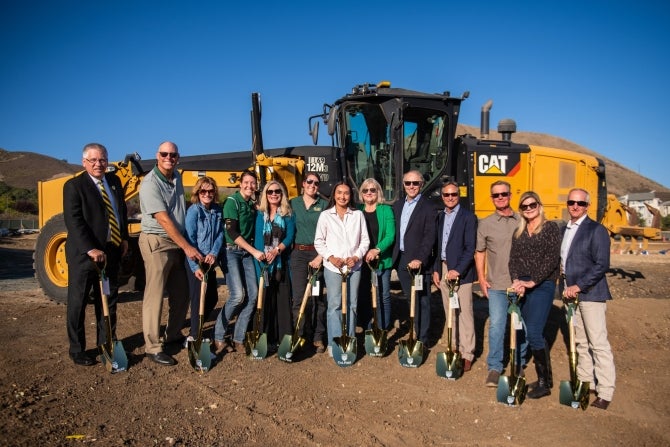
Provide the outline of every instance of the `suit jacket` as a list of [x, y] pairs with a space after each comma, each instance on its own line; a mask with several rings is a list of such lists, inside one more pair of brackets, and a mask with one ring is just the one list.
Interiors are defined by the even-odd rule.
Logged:
[[[106, 246], [109, 228], [109, 219], [107, 210], [97, 186], [88, 174], [85, 172], [67, 181], [64, 186], [63, 202], [64, 216], [65, 223], [68, 230], [65, 249], [68, 262], [87, 260], [87, 252], [94, 248], [105, 250]], [[127, 217], [127, 209], [121, 184], [117, 176], [112, 173], [106, 173], [106, 179], [109, 186], [108, 194], [115, 202], [117, 209], [122, 240], [128, 240]]]
[[[476, 216], [470, 211], [465, 209], [461, 206], [457, 212], [447, 241], [446, 250], [446, 261], [449, 270], [455, 270], [459, 272], [460, 278], [460, 282], [465, 284], [472, 283], [475, 279], [474, 255], [475, 251], [477, 234], [477, 226], [478, 222]], [[443, 241], [443, 227], [446, 216], [443, 211], [438, 213], [437, 228], [436, 226], [437, 237], [437, 244], [435, 248], [436, 255], [433, 270], [441, 275], [442, 273], [441, 260], [441, 253]]]
[[[572, 242], [565, 263], [565, 281], [568, 286], [576, 284], [580, 287], [579, 299], [583, 301], [605, 301], [612, 298], [610, 293], [605, 275], [610, 266], [610, 242], [609, 235], [604, 226], [587, 217], [578, 227]], [[565, 235], [566, 227], [564, 227], [561, 234]]]
[[[433, 250], [436, 237], [436, 210], [434, 205], [428, 200], [426, 196], [422, 195], [414, 209], [407, 226], [404, 237], [404, 253], [410, 259], [419, 259], [422, 263], [422, 273], [429, 272], [433, 264]], [[393, 209], [395, 217], [396, 236], [395, 238], [396, 242], [393, 250], [393, 264], [397, 269], [400, 257], [400, 230], [402, 210], [405, 200], [397, 200], [393, 205]]]

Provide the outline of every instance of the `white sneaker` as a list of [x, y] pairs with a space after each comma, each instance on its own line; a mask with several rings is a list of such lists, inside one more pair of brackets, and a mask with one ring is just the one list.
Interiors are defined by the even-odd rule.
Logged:
[[332, 346], [329, 344], [327, 348], [328, 353], [329, 357], [331, 357], [332, 359], [333, 355], [332, 350]]
[[188, 336], [185, 340], [183, 346], [185, 348], [189, 347], [188, 346], [188, 343], [191, 342], [195, 341], [194, 337], [190, 336]]

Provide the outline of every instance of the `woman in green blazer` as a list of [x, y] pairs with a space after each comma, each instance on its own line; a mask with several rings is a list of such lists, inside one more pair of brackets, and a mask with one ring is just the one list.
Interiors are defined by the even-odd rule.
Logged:
[[377, 319], [379, 326], [383, 329], [389, 329], [391, 322], [391, 305], [390, 284], [393, 248], [395, 241], [395, 220], [392, 208], [385, 204], [380, 184], [373, 178], [369, 178], [363, 181], [359, 189], [360, 208], [363, 212], [370, 240], [370, 248], [365, 257], [366, 263], [362, 267], [358, 305], [359, 325], [366, 329], [371, 328], [372, 318], [371, 293], [371, 271], [369, 264], [376, 268], [377, 282]]

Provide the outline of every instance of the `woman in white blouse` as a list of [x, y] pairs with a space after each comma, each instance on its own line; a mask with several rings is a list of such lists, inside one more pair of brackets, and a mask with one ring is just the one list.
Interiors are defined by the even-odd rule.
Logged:
[[327, 329], [330, 347], [334, 338], [342, 335], [341, 305], [342, 295], [342, 281], [341, 272], [351, 272], [347, 277], [347, 331], [349, 336], [355, 336], [357, 298], [361, 266], [369, 247], [369, 239], [363, 213], [353, 207], [351, 186], [343, 182], [339, 182], [334, 186], [328, 208], [321, 213], [317, 225], [314, 244], [316, 250], [324, 259], [324, 277], [327, 289], [328, 308], [327, 313]]

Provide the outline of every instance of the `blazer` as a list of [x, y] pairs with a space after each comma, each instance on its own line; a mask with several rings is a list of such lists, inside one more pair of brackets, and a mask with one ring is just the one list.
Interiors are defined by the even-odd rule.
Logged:
[[[584, 301], [604, 301], [612, 299], [605, 275], [610, 266], [610, 241], [608, 232], [605, 227], [591, 219], [587, 216], [581, 224], [577, 227], [577, 231], [572, 241], [565, 263], [565, 283], [569, 286], [577, 284], [580, 288], [579, 300]], [[561, 234], [565, 235], [566, 227], [564, 227]], [[560, 288], [565, 285], [561, 281]]]
[[[469, 210], [465, 209], [461, 206], [457, 212], [450, 232], [446, 247], [446, 260], [449, 270], [455, 270], [459, 272], [460, 278], [460, 282], [465, 284], [474, 282], [476, 275], [476, 271], [474, 263], [474, 256], [476, 244], [478, 222], [476, 216]], [[443, 211], [438, 214], [436, 231], [437, 233], [437, 244], [435, 248], [436, 253], [433, 271], [442, 274], [441, 260], [441, 250], [443, 242], [443, 227], [446, 216]]]
[[[377, 246], [371, 248], [378, 248], [380, 252], [379, 270], [385, 270], [391, 268], [393, 264], [394, 245], [396, 234], [394, 213], [392, 208], [386, 204], [377, 204], [375, 211], [379, 228], [379, 232], [377, 236]], [[364, 212], [365, 204], [359, 204], [358, 209]]]
[[[65, 182], [63, 193], [63, 207], [65, 224], [68, 231], [65, 250], [67, 260], [88, 260], [87, 252], [93, 249], [105, 250], [106, 246], [109, 228], [109, 222], [108, 213], [98, 187], [87, 173], [84, 172]], [[117, 209], [122, 240], [128, 240], [128, 231], [127, 208], [121, 182], [115, 174], [108, 172], [105, 176], [109, 187], [108, 194], [115, 202]]]
[[[419, 259], [422, 263], [422, 273], [429, 272], [433, 265], [433, 252], [436, 236], [436, 209], [432, 202], [429, 201], [425, 195], [422, 195], [414, 209], [407, 226], [404, 237], [404, 252], [406, 257], [410, 259]], [[396, 236], [395, 238], [396, 242], [393, 250], [393, 264], [397, 270], [400, 257], [400, 228], [402, 211], [405, 199], [395, 201], [393, 205], [393, 209], [395, 217]]]

